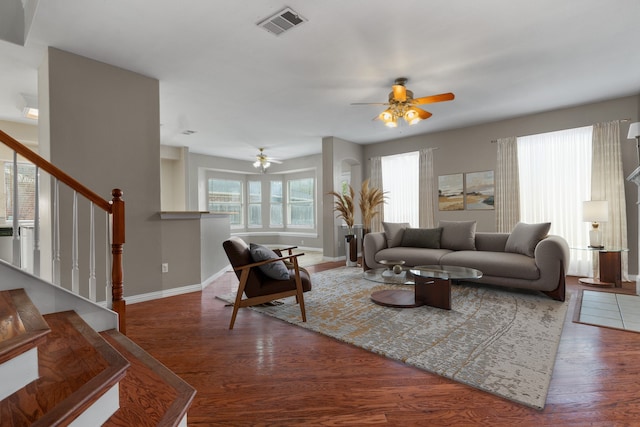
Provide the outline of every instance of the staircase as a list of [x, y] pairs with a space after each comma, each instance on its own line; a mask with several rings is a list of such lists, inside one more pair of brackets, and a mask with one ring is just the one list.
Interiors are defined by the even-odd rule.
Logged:
[[[46, 282], [0, 260], [0, 380], [0, 424], [6, 426], [187, 426], [187, 411], [196, 391], [117, 330], [118, 319], [113, 312], [70, 292]], [[11, 290], [10, 283], [19, 284]]]

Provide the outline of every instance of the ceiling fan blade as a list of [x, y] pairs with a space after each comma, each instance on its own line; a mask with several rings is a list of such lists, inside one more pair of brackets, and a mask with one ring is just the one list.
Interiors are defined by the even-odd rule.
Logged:
[[396, 84], [392, 86], [393, 92], [393, 99], [399, 102], [405, 102], [407, 99], [407, 91], [405, 86]]
[[389, 103], [352, 103], [349, 105], [389, 105]]
[[282, 164], [283, 163], [282, 161], [270, 158], [266, 159], [270, 162], [278, 164]]
[[424, 97], [414, 99], [410, 101], [411, 104], [418, 105], [447, 101], [453, 100], [455, 96], [453, 93], [445, 93], [443, 94], [435, 95]]
[[420, 119], [424, 120], [427, 119], [432, 116], [432, 113], [416, 107], [414, 107], [418, 114], [420, 118]]

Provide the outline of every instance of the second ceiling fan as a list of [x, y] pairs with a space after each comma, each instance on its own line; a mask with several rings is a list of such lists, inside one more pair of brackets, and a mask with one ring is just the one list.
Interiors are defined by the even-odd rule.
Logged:
[[351, 105], [389, 105], [387, 109], [374, 118], [374, 120], [379, 119], [388, 127], [397, 127], [398, 119], [402, 118], [410, 125], [415, 124], [422, 120], [427, 119], [433, 114], [416, 106], [420, 105], [434, 103], [453, 100], [455, 96], [452, 92], [417, 98], [413, 98], [413, 92], [407, 89], [405, 85], [407, 78], [397, 78], [392, 86], [392, 90], [389, 94], [388, 103], [354, 103]]

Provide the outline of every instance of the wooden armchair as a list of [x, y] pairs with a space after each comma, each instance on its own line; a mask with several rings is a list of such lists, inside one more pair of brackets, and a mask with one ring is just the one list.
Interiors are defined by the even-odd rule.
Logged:
[[[274, 252], [280, 256], [276, 258], [258, 262], [254, 262], [250, 252], [250, 248], [241, 238], [233, 237], [223, 243], [223, 247], [239, 281], [239, 287], [233, 307], [233, 312], [229, 329], [233, 329], [239, 307], [253, 306], [289, 296], [296, 296], [296, 300], [300, 307], [302, 320], [306, 322], [306, 316], [304, 304], [303, 292], [311, 290], [311, 282], [309, 273], [298, 265], [298, 257], [305, 254], [292, 254], [293, 247]], [[270, 278], [263, 273], [258, 267], [272, 262], [279, 262], [288, 261], [290, 280], [278, 280]], [[288, 251], [287, 255], [282, 255], [282, 251]], [[243, 293], [247, 297], [242, 299]]]

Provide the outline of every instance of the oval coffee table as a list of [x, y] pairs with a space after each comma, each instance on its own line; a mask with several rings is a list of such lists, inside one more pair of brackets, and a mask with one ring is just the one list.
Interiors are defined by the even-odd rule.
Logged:
[[478, 270], [464, 267], [452, 266], [425, 265], [412, 268], [408, 272], [414, 279], [415, 284], [413, 290], [395, 289], [378, 291], [371, 294], [371, 299], [374, 303], [385, 306], [401, 308], [411, 308], [426, 305], [447, 310], [451, 310], [451, 281], [463, 279], [478, 279], [482, 277], [482, 272]]

